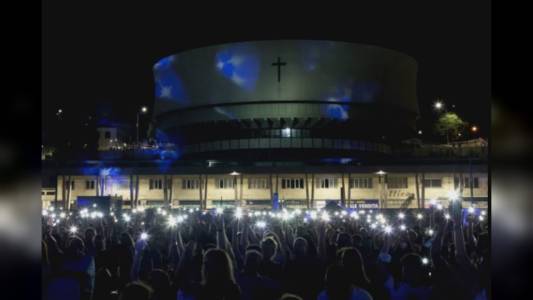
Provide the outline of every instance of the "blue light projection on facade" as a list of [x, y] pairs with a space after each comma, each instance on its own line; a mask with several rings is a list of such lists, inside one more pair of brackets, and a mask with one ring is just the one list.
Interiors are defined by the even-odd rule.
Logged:
[[215, 58], [215, 67], [218, 71], [221, 74], [226, 78], [232, 81], [233, 83], [247, 91], [251, 91], [255, 88], [257, 80], [259, 76], [260, 67], [259, 60], [252, 48], [244, 45], [232, 45], [216, 53]]
[[174, 56], [170, 56], [162, 59], [154, 66], [156, 97], [165, 100], [175, 102], [182, 104], [188, 104], [188, 99], [183, 82], [179, 76], [174, 70], [173, 66], [174, 60]]
[[324, 100], [331, 102], [339, 102], [325, 105], [323, 109], [324, 115], [331, 118], [341, 120], [345, 120], [349, 118], [350, 105], [347, 103], [368, 103], [375, 102], [381, 92], [381, 87], [377, 82], [371, 81], [358, 81], [346, 83], [348, 84], [335, 86], [330, 93], [326, 95]]

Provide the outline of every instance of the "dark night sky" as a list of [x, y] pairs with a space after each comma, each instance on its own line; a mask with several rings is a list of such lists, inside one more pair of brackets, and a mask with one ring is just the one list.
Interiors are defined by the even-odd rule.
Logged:
[[[201, 10], [193, 10], [179, 5], [171, 6], [142, 5], [130, 6], [116, 4], [96, 5], [85, 5], [62, 1], [46, 1], [43, 5], [43, 132], [45, 137], [59, 134], [65, 130], [75, 131], [95, 111], [110, 111], [113, 119], [134, 123], [136, 108], [145, 104], [151, 107], [154, 100], [152, 66], [161, 57], [188, 49], [225, 42], [288, 38], [325, 39], [371, 44], [397, 50], [414, 57], [419, 63], [418, 95], [422, 118], [420, 127], [425, 130], [434, 115], [430, 105], [441, 96], [449, 106], [456, 104], [455, 110], [467, 121], [479, 125], [483, 136], [488, 135], [490, 104], [490, 2], [475, 5], [469, 1], [455, 7], [434, 5], [382, 7], [368, 10], [358, 7], [328, 9], [315, 6], [311, 12], [284, 8], [277, 12], [251, 6], [248, 13], [229, 5], [224, 8], [205, 7]], [[59, 130], [54, 119], [58, 107], [65, 111], [65, 119]]]

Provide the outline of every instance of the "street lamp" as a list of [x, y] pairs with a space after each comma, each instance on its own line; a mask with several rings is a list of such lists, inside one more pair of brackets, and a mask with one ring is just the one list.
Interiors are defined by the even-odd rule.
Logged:
[[139, 145], [139, 130], [140, 114], [144, 114], [147, 113], [148, 109], [146, 106], [142, 106], [138, 112], [137, 110], [136, 119], [136, 140], [137, 148]]
[[434, 103], [434, 108], [439, 111], [442, 109], [443, 109], [444, 105], [443, 102], [442, 102], [438, 100]]
[[471, 131], [474, 133], [476, 133], [478, 131], [478, 127], [474, 125], [474, 126], [471, 127]]

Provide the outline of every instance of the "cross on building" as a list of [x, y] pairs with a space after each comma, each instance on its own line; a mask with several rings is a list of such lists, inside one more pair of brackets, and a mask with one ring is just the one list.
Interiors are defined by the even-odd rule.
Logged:
[[278, 76], [278, 82], [280, 82], [281, 78], [281, 67], [286, 65], [287, 64], [286, 62], [282, 62], [280, 57], [278, 57], [277, 60], [277, 62], [272, 63], [272, 66], [277, 66]]

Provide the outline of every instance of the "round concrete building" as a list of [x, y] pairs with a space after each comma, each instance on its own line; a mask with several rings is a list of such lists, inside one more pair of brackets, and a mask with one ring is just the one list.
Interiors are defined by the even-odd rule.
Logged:
[[306, 40], [276, 40], [223, 44], [186, 51], [163, 58], [154, 65], [155, 91], [156, 97], [154, 115], [157, 140], [174, 142], [181, 157], [199, 159], [288, 160], [308, 158], [386, 156], [401, 140], [414, 136], [418, 109], [416, 93], [417, 64], [413, 58], [399, 52], [374, 46], [341, 42]]

